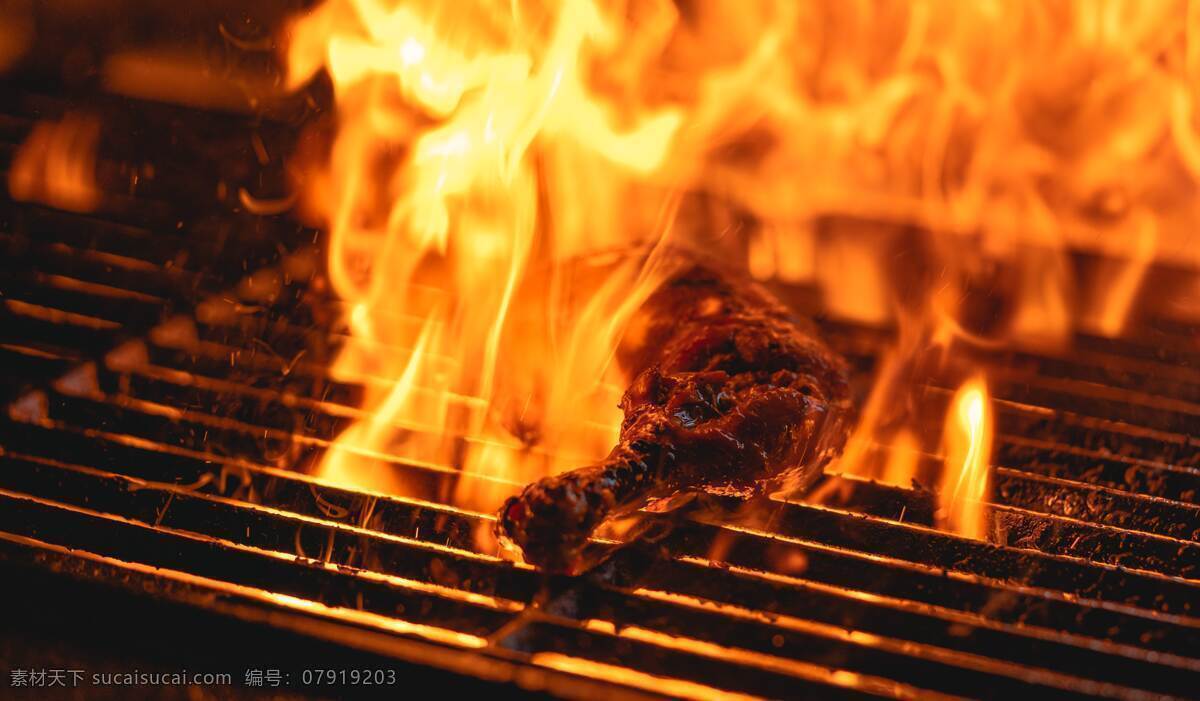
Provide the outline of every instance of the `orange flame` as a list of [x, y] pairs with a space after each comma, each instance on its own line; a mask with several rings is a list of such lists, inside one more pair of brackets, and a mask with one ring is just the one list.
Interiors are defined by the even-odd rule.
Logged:
[[100, 133], [100, 121], [89, 115], [68, 114], [56, 122], [41, 122], [37, 124], [15, 154], [9, 175], [9, 191], [13, 199], [21, 201], [38, 201], [63, 209], [85, 212], [94, 210], [100, 203], [100, 193], [95, 180], [96, 156]]
[[945, 463], [939, 495], [940, 504], [939, 515], [947, 529], [970, 538], [987, 540], [987, 515], [985, 502], [990, 492], [990, 456], [992, 441], [992, 419], [986, 382], [980, 377], [965, 382], [955, 394], [948, 412], [943, 436]]
[[672, 201], [667, 191], [630, 195], [630, 182], [659, 168], [681, 123], [678, 111], [594, 98], [584, 84], [584, 57], [613, 48], [618, 37], [592, 2], [569, 1], [537, 27], [496, 16], [488, 3], [472, 4], [447, 17], [434, 5], [398, 5], [377, 0], [334, 0], [294, 23], [289, 53], [290, 83], [297, 86], [323, 65], [337, 88], [340, 122], [328, 173], [310, 188], [330, 221], [330, 277], [348, 307], [352, 339], [333, 370], [341, 376], [378, 380], [366, 402], [368, 417], [343, 434], [319, 471], [326, 476], [380, 489], [411, 490], [377, 460], [386, 456], [463, 469], [484, 478], [459, 484], [458, 502], [490, 509], [518, 483], [605, 452], [615, 438], [620, 418], [615, 406], [621, 382], [608, 362], [629, 314], [654, 284], [654, 273], [629, 254], [663, 233], [656, 215]]

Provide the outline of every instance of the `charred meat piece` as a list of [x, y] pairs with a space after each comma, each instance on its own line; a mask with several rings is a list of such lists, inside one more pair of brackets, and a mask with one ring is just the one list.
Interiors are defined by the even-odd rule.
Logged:
[[540, 480], [506, 502], [499, 513], [497, 532], [503, 541], [520, 546], [527, 561], [555, 571], [575, 571], [585, 541], [606, 518], [640, 508], [653, 500], [700, 488], [728, 494], [752, 495], [770, 488], [802, 488], [810, 485], [845, 441], [849, 396], [845, 364], [765, 290], [749, 283], [726, 279], [705, 267], [693, 267], [659, 287], [632, 320], [617, 357], [624, 371], [634, 378], [620, 404], [625, 413], [619, 444], [600, 463]]

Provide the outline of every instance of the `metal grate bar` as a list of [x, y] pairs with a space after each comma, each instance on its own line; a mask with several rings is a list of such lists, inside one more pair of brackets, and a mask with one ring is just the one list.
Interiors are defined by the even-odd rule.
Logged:
[[[122, 514], [174, 535], [198, 534], [240, 552], [284, 553], [292, 546], [304, 553], [297, 562], [335, 566], [338, 573], [370, 563], [370, 571], [385, 572], [392, 585], [449, 579], [454, 586], [434, 585], [439, 594], [450, 595], [463, 589], [465, 582], [488, 586], [509, 581], [514, 574], [526, 574], [526, 581], [507, 592], [515, 599], [530, 600], [537, 590], [528, 571], [512, 570], [480, 572], [463, 553], [441, 547], [430, 551], [406, 539], [293, 515], [158, 486], [84, 468], [34, 461], [8, 456], [3, 489], [18, 489], [23, 494], [49, 494], [87, 502], [88, 510]], [[827, 650], [830, 637], [840, 648], [849, 645], [886, 649], [887, 654], [933, 658], [938, 666], [957, 664], [966, 668], [954, 674], [940, 668], [933, 673], [910, 661], [897, 661], [894, 666], [905, 671], [890, 678], [917, 680], [930, 673], [959, 679], [964, 690], [979, 682], [968, 671], [1012, 678], [986, 681], [1008, 689], [1016, 680], [1039, 676], [1025, 668], [1007, 667], [977, 656], [956, 656], [942, 648], [846, 633], [840, 627], [792, 621], [787, 628], [792, 652], [836, 654], [866, 669], [888, 669], [874, 653]], [[627, 616], [607, 620], [656, 621], [657, 632], [677, 640], [685, 633], [710, 640], [719, 632], [724, 645], [763, 639], [766, 645], [776, 648], [779, 621], [756, 623], [764, 632], [748, 636], [747, 623], [730, 619], [726, 609], [684, 607], [685, 614], [648, 610], [660, 605], [662, 597], [641, 595], [621, 605]], [[272, 580], [253, 580], [255, 570], [240, 562], [218, 572], [219, 579], [312, 599], [316, 591], [339, 602], [334, 585], [313, 582], [314, 575], [299, 577], [304, 586], [319, 587], [301, 591]], [[347, 590], [362, 598], [356, 608], [377, 614], [381, 595], [357, 581]], [[520, 606], [491, 590], [466, 599], [473, 603], [483, 602], [499, 610], [516, 610]], [[1043, 682], [1063, 688], [1089, 688], [1087, 680], [1058, 675], [1049, 675]], [[195, 561], [202, 556], [186, 548], [177, 555], [193, 563], [188, 570], [214, 576]], [[589, 593], [574, 592], [571, 605], [591, 606]], [[120, 552], [114, 556], [143, 562], [144, 552]], [[423, 621], [439, 620], [426, 605], [421, 608]], [[478, 624], [484, 617], [473, 613], [466, 618]], [[596, 616], [576, 611], [575, 616], [590, 620]], [[549, 612], [557, 612], [564, 604], [560, 598]], [[407, 585], [427, 592], [430, 585]], [[45, 531], [26, 535], [47, 539]], [[122, 534], [123, 544], [138, 540]], [[31, 518], [32, 523], [43, 523], [45, 518]], [[420, 554], [433, 552], [434, 560]], [[674, 600], [665, 606], [679, 608]], [[366, 561], [360, 553], [371, 553]]]
[[[304, 475], [353, 417], [366, 384], [329, 377], [327, 358], [351, 340], [339, 332], [340, 305], [309, 280], [319, 241], [311, 230], [237, 211], [236, 189], [282, 181], [282, 168], [247, 162], [251, 130], [279, 154], [292, 138], [287, 127], [230, 118], [209, 125], [184, 110], [116, 106], [155, 136], [154, 177], [126, 156], [142, 147], [117, 134], [100, 154], [99, 183], [113, 197], [94, 215], [71, 214], [24, 203], [0, 202], [0, 395], [9, 409], [0, 431], [0, 559], [112, 580], [167, 599], [473, 675], [573, 695], [732, 697], [818, 695], [823, 697], [1100, 696], [1132, 699], [1193, 694], [1200, 669], [1200, 518], [1200, 440], [1191, 435], [1200, 415], [1200, 352], [1188, 330], [1161, 325], [1134, 341], [1081, 337], [1069, 358], [1025, 352], [981, 353], [998, 401], [993, 544], [933, 530], [935, 495], [925, 489], [878, 484], [836, 473], [826, 476], [826, 506], [774, 498], [753, 502], [710, 496], [677, 515], [645, 514], [663, 538], [624, 544], [610, 560], [580, 578], [549, 576], [499, 558], [490, 539], [492, 516], [439, 503], [457, 484], [476, 479], [502, 494], [521, 485], [378, 455], [379, 468], [401, 474], [425, 499], [388, 496], [338, 487]], [[829, 337], [866, 375], [874, 368], [889, 331], [829, 323]], [[70, 102], [24, 95], [0, 121], [0, 141], [18, 142], [40, 114], [62, 114]], [[922, 416], [942, 417], [951, 390], [928, 386], [920, 398]], [[0, 169], [14, 150], [2, 146]]]

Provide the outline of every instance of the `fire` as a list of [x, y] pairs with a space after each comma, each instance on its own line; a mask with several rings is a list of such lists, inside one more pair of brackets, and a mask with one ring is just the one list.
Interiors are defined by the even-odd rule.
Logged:
[[349, 309], [348, 320], [354, 340], [333, 369], [340, 376], [378, 379], [366, 401], [369, 417], [344, 433], [320, 470], [325, 476], [381, 489], [410, 491], [377, 460], [385, 456], [462, 469], [484, 478], [459, 484], [458, 502], [490, 509], [518, 483], [605, 452], [615, 439], [620, 419], [615, 404], [622, 382], [609, 367], [612, 352], [636, 300], [653, 288], [653, 273], [633, 254], [663, 234], [658, 214], [673, 200], [666, 189], [631, 194], [630, 185], [660, 167], [682, 120], [678, 110], [599, 100], [585, 86], [583, 58], [613, 51], [619, 36], [592, 2], [567, 2], [553, 15], [503, 18], [487, 3], [464, 6], [450, 15], [431, 6], [360, 0], [329, 3], [295, 23], [289, 56], [292, 84], [297, 86], [323, 65], [334, 80], [340, 119], [328, 171], [310, 190], [330, 222], [330, 277]]
[[947, 529], [975, 539], [987, 540], [987, 515], [984, 503], [989, 494], [989, 462], [992, 439], [992, 421], [986, 382], [979, 377], [968, 381], [961, 386], [953, 398], [947, 417], [943, 436], [945, 464], [939, 494], [940, 504], [939, 515]]
[[100, 121], [91, 115], [69, 114], [58, 121], [44, 121], [37, 124], [15, 154], [9, 174], [9, 191], [13, 199], [21, 201], [38, 201], [63, 209], [85, 212], [94, 210], [99, 204], [100, 194], [96, 181], [96, 156], [100, 133]]
[[[940, 449], [904, 407], [954, 350], [1012, 345], [1064, 349], [1078, 330], [1117, 336], [1150, 300], [1146, 271], [1163, 257], [1200, 264], [1191, 236], [1199, 217], [1200, 117], [1195, 109], [1200, 60], [1195, 3], [1122, 0], [1065, 3], [924, 1], [683, 3], [666, 0], [469, 1], [329, 0], [292, 20], [285, 33], [288, 88], [297, 89], [323, 71], [333, 83], [337, 127], [325, 161], [306, 172], [304, 206], [329, 229], [329, 278], [345, 304], [349, 340], [331, 371], [367, 386], [363, 417], [343, 433], [319, 470], [326, 477], [365, 487], [431, 497], [389, 463], [403, 459], [449, 476], [436, 496], [485, 511], [522, 483], [600, 456], [613, 444], [621, 417], [615, 405], [625, 383], [610, 360], [622, 335], [637, 333], [635, 309], [670, 269], [672, 248], [704, 250], [764, 280], [814, 286], [831, 315], [899, 330], [840, 468], [902, 484], [920, 475], [922, 459]], [[985, 382], [963, 384], [950, 409], [944, 441], [947, 525], [962, 533], [982, 538], [991, 416]], [[1080, 249], [1101, 258], [1085, 270], [1071, 254]]]

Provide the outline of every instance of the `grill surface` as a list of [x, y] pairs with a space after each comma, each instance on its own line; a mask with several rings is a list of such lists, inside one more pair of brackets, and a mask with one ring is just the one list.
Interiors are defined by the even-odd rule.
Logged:
[[[120, 154], [121, 134], [108, 139], [99, 174], [109, 196], [100, 212], [83, 216], [23, 203], [0, 201], [0, 397], [10, 409], [0, 423], [0, 556], [13, 577], [92, 592], [96, 582], [130, 609], [166, 605], [289, 635], [331, 661], [336, 650], [460, 673], [463, 678], [575, 696], [956, 696], [1012, 698], [1019, 694], [1131, 698], [1195, 695], [1200, 669], [1200, 441], [1193, 434], [1200, 412], [1200, 343], [1184, 331], [1159, 329], [1136, 342], [1083, 338], [1069, 358], [1014, 353], [996, 357], [997, 437], [993, 530], [1003, 542], [986, 544], [935, 531], [931, 493], [830, 476], [850, 487], [836, 507], [779, 501], [730, 523], [696, 513], [655, 546], [632, 545], [583, 578], [549, 577], [476, 550], [473, 536], [491, 517], [448, 506], [340, 489], [303, 475], [351, 417], [362, 388], [326, 377], [324, 363], [343, 340], [328, 330], [337, 305], [317, 282], [320, 236], [287, 221], [240, 212], [237, 191], [265, 192], [283, 182], [277, 165], [257, 163], [254, 138], [271, 154], [289, 149], [287, 128], [133, 102], [115, 104], [125, 141], [153, 157], [154, 175]], [[35, 120], [62, 113], [66, 101], [7, 90], [16, 97], [0, 122], [4, 164]], [[867, 373], [884, 337], [868, 329], [831, 325], [830, 339]], [[388, 465], [435, 491], [457, 478], [450, 470], [398, 463]], [[950, 392], [930, 386], [922, 401], [944, 407]]]

